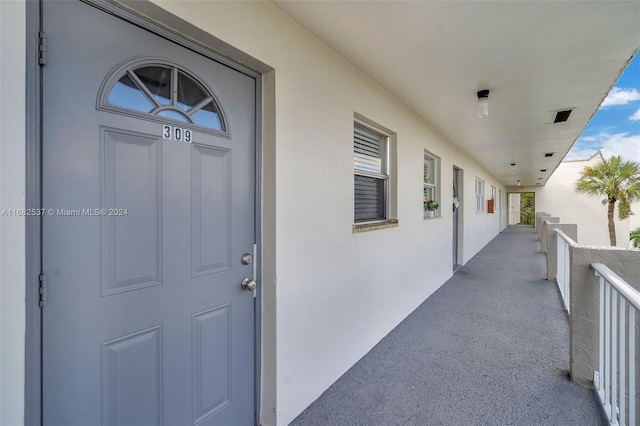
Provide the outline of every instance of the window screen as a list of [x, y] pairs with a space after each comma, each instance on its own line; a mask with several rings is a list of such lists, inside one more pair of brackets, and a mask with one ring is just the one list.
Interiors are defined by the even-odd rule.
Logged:
[[356, 123], [354, 127], [354, 188], [355, 222], [387, 220], [387, 184], [388, 180], [387, 151], [387, 137]]

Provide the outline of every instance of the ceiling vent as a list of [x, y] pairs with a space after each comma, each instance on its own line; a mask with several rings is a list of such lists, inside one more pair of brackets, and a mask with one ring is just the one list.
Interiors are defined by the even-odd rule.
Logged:
[[554, 123], [566, 122], [571, 114], [572, 110], [565, 110], [563, 111], [558, 111], [555, 116]]
[[552, 152], [550, 153], [545, 153], [545, 154], [544, 156], [548, 158], [549, 157], [551, 157], [555, 154]]

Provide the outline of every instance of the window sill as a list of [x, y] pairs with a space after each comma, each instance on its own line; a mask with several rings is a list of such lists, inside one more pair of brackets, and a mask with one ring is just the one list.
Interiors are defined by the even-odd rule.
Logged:
[[423, 216], [423, 220], [428, 220], [441, 219], [442, 217], [441, 215], [437, 215], [432, 217]]
[[400, 222], [396, 219], [392, 219], [387, 221], [374, 223], [358, 224], [353, 224], [352, 227], [353, 233], [360, 233], [374, 231], [391, 228], [398, 227]]

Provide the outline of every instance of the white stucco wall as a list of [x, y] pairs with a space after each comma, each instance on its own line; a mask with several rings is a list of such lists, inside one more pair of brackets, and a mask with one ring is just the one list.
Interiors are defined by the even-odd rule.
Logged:
[[[24, 208], [25, 202], [25, 45], [25, 1], [0, 1], [0, 206], [0, 211], [7, 209]], [[11, 426], [23, 424], [24, 404], [25, 283], [25, 223], [22, 217], [0, 216], [0, 425]]]
[[[268, 2], [157, 2], [167, 10], [275, 69], [276, 206], [277, 340], [277, 420], [269, 418], [270, 407], [263, 406], [263, 422], [287, 424], [451, 276], [451, 240], [452, 166], [463, 168], [464, 184], [463, 214], [464, 232], [463, 258], [465, 262], [496, 235], [500, 229], [499, 214], [476, 213], [474, 207], [474, 183], [476, 175], [485, 180], [486, 199], [490, 194], [491, 185], [504, 189], [470, 157], [462, 153], [385, 90], [294, 22]], [[398, 147], [398, 213], [400, 227], [353, 235], [353, 153], [352, 138], [354, 113], [358, 113], [397, 133]], [[422, 204], [423, 149], [442, 157], [442, 218], [423, 221]], [[264, 305], [266, 312], [276, 307]]]
[[[535, 200], [536, 206], [536, 211], [543, 211], [560, 218], [560, 223], [570, 223], [578, 225], [578, 241], [584, 245], [598, 245], [609, 246], [608, 222], [607, 217], [607, 206], [601, 203], [602, 197], [596, 198], [586, 195], [577, 194], [574, 189], [575, 184], [585, 166], [598, 164], [601, 160], [601, 156], [595, 156], [589, 160], [579, 161], [567, 161], [560, 164], [549, 179], [546, 185], [540, 188], [535, 188], [536, 196]], [[623, 221], [617, 220], [617, 204], [615, 218], [617, 242], [617, 247], [629, 247], [629, 219]]]
[[[162, 7], [274, 69], [265, 82], [269, 93], [265, 128], [272, 142], [264, 156], [264, 184], [276, 218], [262, 216], [265, 224], [276, 224], [263, 232], [267, 247], [274, 247], [264, 258], [273, 280], [263, 300], [263, 327], [271, 331], [262, 338], [275, 340], [263, 342], [264, 358], [277, 358], [275, 367], [263, 374], [263, 380], [276, 382], [263, 391], [263, 424], [287, 424], [451, 276], [452, 220], [452, 166], [463, 169], [463, 194], [460, 227], [464, 240], [461, 259], [464, 264], [501, 230], [500, 213], [486, 214], [486, 203], [493, 185], [505, 191], [490, 174], [357, 68], [301, 28], [269, 2], [200, 2], [178, 1], [160, 3]], [[0, 209], [25, 207], [25, 1], [0, 1]], [[23, 218], [0, 218], [0, 425], [22, 425], [24, 406], [25, 264], [25, 231]], [[353, 119], [355, 112], [397, 133], [397, 228], [353, 234]], [[442, 218], [423, 220], [422, 201], [423, 149], [441, 157]], [[474, 183], [477, 176], [485, 181], [485, 211], [475, 213]]]

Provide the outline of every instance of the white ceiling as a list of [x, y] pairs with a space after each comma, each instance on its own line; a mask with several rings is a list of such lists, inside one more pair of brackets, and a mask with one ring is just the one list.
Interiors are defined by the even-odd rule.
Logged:
[[[511, 1], [272, 1], [276, 6], [387, 89], [458, 146], [471, 154], [505, 185], [512, 186], [519, 180], [527, 187], [544, 184], [586, 125], [640, 44], [640, 1], [551, 1], [547, 2]], [[477, 90], [490, 89], [488, 119], [476, 118]], [[555, 112], [575, 108], [567, 122], [553, 125]], [[554, 152], [553, 158], [544, 158], [546, 152]]]

